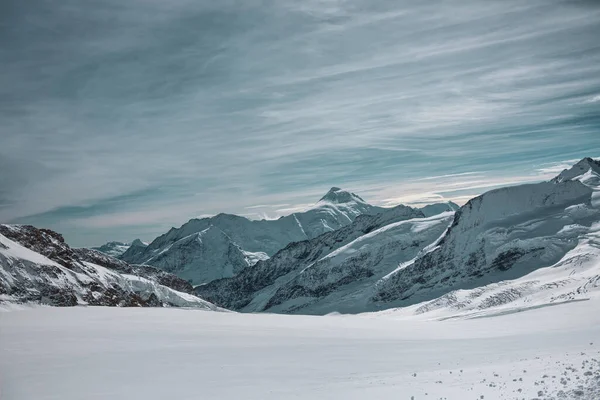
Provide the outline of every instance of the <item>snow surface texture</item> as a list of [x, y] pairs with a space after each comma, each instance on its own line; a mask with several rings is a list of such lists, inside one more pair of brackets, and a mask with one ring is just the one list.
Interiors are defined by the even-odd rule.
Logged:
[[537, 399], [542, 400], [598, 400], [600, 396], [600, 303], [597, 299], [502, 315], [486, 314], [486, 318], [447, 320], [421, 320], [423, 316], [406, 318], [391, 311], [373, 314], [316, 317], [293, 315], [218, 313], [180, 309], [79, 307], [71, 308], [38, 308], [0, 313], [0, 396], [3, 400], [156, 399], [231, 399], [268, 400], [298, 399], [465, 400]]
[[[185, 288], [181, 280], [162, 271], [142, 266], [134, 267], [93, 250], [83, 249], [73, 250], [66, 245], [60, 235], [48, 230], [40, 230], [30, 226], [0, 225], [0, 236], [0, 303], [37, 303], [63, 306], [86, 305], [139, 306], [164, 306], [197, 307], [214, 310], [215, 306], [189, 293], [182, 292], [165, 285], [170, 284], [178, 288]], [[6, 235], [19, 240], [22, 244], [10, 239]], [[108, 268], [99, 264], [114, 267]]]

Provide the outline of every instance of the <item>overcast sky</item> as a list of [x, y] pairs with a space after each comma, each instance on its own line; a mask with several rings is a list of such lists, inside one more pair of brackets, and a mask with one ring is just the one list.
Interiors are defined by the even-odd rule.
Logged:
[[73, 246], [100, 244], [108, 240], [149, 239], [194, 217], [229, 212], [256, 218], [284, 215], [317, 201], [332, 185], [349, 189], [377, 205], [412, 204], [452, 199], [460, 203], [495, 186], [547, 179], [578, 158], [600, 155], [600, 3], [595, 1], [509, 0], [470, 1], [326, 0], [233, 1], [221, 0], [5, 0], [0, 3], [0, 222], [28, 223], [59, 230]]

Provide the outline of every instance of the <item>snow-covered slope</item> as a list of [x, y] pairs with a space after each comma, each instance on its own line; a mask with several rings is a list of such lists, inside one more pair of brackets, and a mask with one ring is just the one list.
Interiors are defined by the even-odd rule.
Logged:
[[96, 264], [122, 274], [141, 276], [178, 291], [186, 293], [194, 294], [194, 289], [190, 282], [175, 275], [154, 267], [146, 265], [133, 265], [107, 255], [98, 251], [84, 248], [74, 249], [74, 251], [81, 260]]
[[165, 234], [158, 237], [146, 247], [133, 246], [119, 258], [130, 263], [149, 264], [175, 273], [182, 277], [192, 280], [194, 284], [202, 284], [218, 278], [231, 277], [242, 269], [272, 255], [290, 243], [314, 238], [324, 233], [334, 231], [351, 223], [358, 216], [364, 214], [370, 215], [379, 213], [385, 209], [370, 205], [357, 195], [334, 187], [313, 206], [307, 210], [273, 220], [252, 220], [231, 214], [219, 214], [211, 218], [193, 219], [179, 228], [173, 228]]
[[435, 249], [419, 257], [402, 269], [378, 282], [378, 291], [372, 299], [374, 309], [410, 305], [428, 301], [415, 308], [415, 312], [450, 309], [475, 312], [492, 307], [507, 308], [528, 305], [537, 306], [558, 301], [586, 298], [600, 286], [600, 211], [597, 200], [599, 176], [598, 163], [590, 159], [584, 159], [552, 181], [493, 190], [471, 200], [457, 212], [451, 227]]
[[421, 321], [424, 316], [404, 317], [392, 312], [361, 315], [323, 316], [224, 313], [156, 308], [81, 307], [61, 308], [37, 308], [0, 313], [0, 377], [3, 400], [72, 400], [91, 399], [131, 400], [196, 399], [239, 400], [441, 400], [600, 400], [600, 304], [598, 299], [468, 320]]
[[[379, 278], [397, 267], [398, 262], [415, 256], [419, 250], [437, 239], [446, 228], [451, 218], [448, 214], [426, 220], [421, 211], [405, 206], [398, 206], [373, 215], [362, 215], [356, 218], [353, 223], [335, 231], [324, 234], [314, 239], [291, 243], [267, 260], [258, 263], [252, 268], [246, 269], [232, 278], [218, 280], [196, 288], [199, 295], [227, 308], [248, 311], [265, 311], [278, 304], [278, 310], [293, 311], [302, 307], [301, 312], [309, 312], [309, 303], [317, 303], [324, 309], [334, 305], [321, 300], [330, 295], [342, 295], [351, 287], [358, 290], [356, 285], [367, 287]], [[339, 249], [338, 257], [328, 259], [327, 256]], [[431, 229], [427, 232], [419, 228], [427, 224]], [[390, 225], [401, 221], [407, 222], [396, 226]], [[285, 308], [279, 305], [288, 300]], [[352, 307], [349, 297], [347, 306]]]
[[389, 224], [361, 236], [349, 243], [331, 252], [287, 279], [278, 281], [277, 290], [267, 299], [254, 301], [243, 311], [255, 311], [255, 307], [270, 312], [325, 314], [332, 312], [353, 313], [364, 311], [368, 306], [368, 300], [373, 294], [376, 282], [427, 250], [436, 242], [448, 227], [453, 217], [453, 213], [449, 212], [426, 218], [416, 218]]
[[450, 201], [449, 202], [430, 204], [418, 209], [427, 217], [428, 217], [440, 214], [444, 212], [448, 212], [449, 211], [453, 212], [457, 211], [460, 207], [456, 204]]
[[95, 247], [91, 247], [92, 250], [96, 250], [101, 252], [112, 257], [119, 257], [128, 250], [131, 245], [130, 243], [126, 243], [115, 241], [111, 241], [101, 246]]
[[589, 186], [596, 187], [600, 186], [598, 179], [600, 176], [600, 161], [594, 160], [588, 157], [581, 160], [572, 167], [564, 170], [556, 177], [552, 181], [556, 183], [563, 182], [569, 180], [578, 180], [588, 184]]
[[59, 306], [90, 305], [119, 306], [176, 306], [197, 307], [205, 309], [217, 309], [215, 306], [191, 294], [174, 289], [191, 289], [181, 279], [150, 267], [132, 266], [96, 251], [87, 249], [74, 250], [64, 243], [62, 236], [52, 231], [19, 225], [0, 225], [0, 303], [36, 303]]
[[[212, 225], [202, 231], [191, 234], [175, 242], [154, 256], [149, 262], [184, 279], [197, 283], [209, 282], [213, 280], [232, 276], [261, 259], [259, 254], [244, 251], [221, 230]], [[263, 259], [267, 257], [263, 252]]]

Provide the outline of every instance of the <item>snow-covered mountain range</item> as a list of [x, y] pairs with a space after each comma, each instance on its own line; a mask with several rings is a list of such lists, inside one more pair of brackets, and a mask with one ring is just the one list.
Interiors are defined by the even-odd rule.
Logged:
[[120, 257], [125, 261], [152, 265], [173, 273], [196, 284], [203, 284], [219, 278], [230, 277], [261, 260], [265, 260], [289, 243], [313, 238], [323, 233], [336, 230], [352, 222], [360, 214], [376, 214], [383, 209], [368, 204], [357, 195], [333, 187], [315, 206], [304, 212], [299, 212], [274, 220], [252, 220], [232, 214], [219, 214], [210, 218], [192, 219], [179, 228], [173, 228], [157, 238], [144, 248], [140, 246], [133, 246]]
[[61, 235], [55, 232], [24, 225], [0, 225], [0, 303], [34, 303], [57, 306], [91, 305], [114, 306], [183, 306], [214, 310], [218, 308], [192, 294], [193, 288], [189, 283], [173, 275], [150, 266], [131, 265], [92, 249], [73, 249], [68, 246]]
[[[503, 306], [515, 302], [527, 302], [534, 298], [546, 303], [584, 298], [587, 291], [599, 289], [600, 283], [600, 162], [584, 159], [549, 182], [516, 186], [493, 190], [471, 200], [455, 213], [449, 212], [427, 217], [408, 213], [397, 218], [384, 218], [393, 210], [387, 210], [375, 216], [364, 216], [342, 229], [307, 241], [291, 244], [271, 257], [231, 278], [218, 280], [196, 288], [201, 297], [231, 309], [253, 312], [261, 311], [293, 313], [322, 314], [336, 311], [353, 313], [421, 304], [414, 312], [425, 312], [442, 308], [474, 312], [483, 308]], [[367, 223], [369, 227], [363, 230], [360, 223]]]
[[[265, 260], [291, 243], [313, 239], [321, 235], [338, 230], [353, 223], [358, 216], [365, 215], [376, 215], [388, 211], [388, 209], [370, 205], [357, 195], [333, 186], [314, 206], [303, 212], [299, 212], [273, 220], [250, 220], [240, 216], [228, 214], [219, 214], [210, 218], [192, 219], [179, 228], [173, 228], [165, 234], [160, 236], [146, 246], [134, 243], [120, 258], [126, 262], [152, 265], [175, 274], [197, 285], [209, 283], [213, 280], [235, 276], [243, 270]], [[459, 208], [451, 202], [424, 207], [423, 211], [430, 215]]]
[[[458, 209], [453, 203], [433, 205], [419, 209], [403, 206], [388, 208], [371, 206], [355, 194], [333, 187], [313, 208], [271, 221], [253, 221], [235, 215], [221, 214], [211, 218], [195, 219], [158, 237], [150, 244], [135, 240], [119, 260], [93, 249], [70, 249], [59, 234], [27, 226], [0, 225], [0, 294], [3, 301], [20, 302], [33, 301], [56, 305], [92, 304], [107, 305], [194, 305], [207, 308], [218, 306], [238, 311], [312, 314], [353, 313], [403, 307], [400, 313], [441, 315], [476, 315], [489, 308], [508, 309], [516, 307], [520, 309], [561, 302], [585, 299], [600, 288], [600, 162], [585, 158], [550, 181], [495, 189], [474, 198]], [[188, 281], [201, 284], [194, 287]]]
[[[233, 309], [247, 311], [265, 311], [274, 305], [287, 289], [287, 296], [298, 297], [311, 297], [310, 292], [317, 297], [323, 296], [356, 280], [365, 279], [372, 281], [381, 273], [381, 264], [388, 265], [388, 261], [395, 267], [395, 263], [384, 257], [389, 254], [393, 257], [403, 257], [407, 253], [417, 252], [427, 244], [423, 238], [411, 234], [412, 221], [426, 220], [424, 214], [419, 210], [404, 206], [398, 206], [373, 215], [361, 215], [352, 223], [338, 230], [327, 233], [312, 239], [291, 243], [269, 259], [260, 262], [232, 278], [218, 280], [195, 288], [200, 295]], [[356, 244], [374, 237], [381, 239], [381, 230], [388, 232], [390, 238], [403, 237], [396, 241], [388, 240], [386, 244], [382, 244], [382, 252], [371, 253], [369, 245], [362, 247]], [[435, 224], [440, 227], [439, 236], [450, 222], [448, 215], [446, 221], [443, 216], [441, 223], [434, 216]], [[341, 258], [327, 257], [339, 253], [348, 254], [345, 265]], [[310, 288], [301, 286], [298, 281], [303, 278], [310, 280]], [[402, 239], [407, 243], [399, 244]]]

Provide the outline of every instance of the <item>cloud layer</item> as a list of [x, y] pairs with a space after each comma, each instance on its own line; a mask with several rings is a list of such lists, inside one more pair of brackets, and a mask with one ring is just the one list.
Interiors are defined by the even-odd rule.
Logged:
[[548, 178], [568, 160], [600, 154], [600, 6], [591, 1], [371, 1], [365, 0], [255, 1], [129, 0], [77, 1], [8, 0], [0, 6], [0, 221], [33, 223], [59, 229], [75, 245], [88, 245], [110, 239], [129, 240], [136, 236], [147, 239], [194, 216], [226, 211], [258, 217], [274, 217], [314, 202], [332, 185], [354, 190], [375, 204], [419, 203], [440, 199], [465, 200], [494, 186]]

